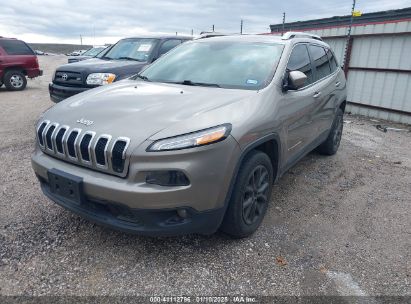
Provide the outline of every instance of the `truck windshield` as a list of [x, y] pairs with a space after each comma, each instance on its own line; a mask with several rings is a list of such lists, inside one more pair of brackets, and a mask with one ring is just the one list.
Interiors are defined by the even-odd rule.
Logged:
[[282, 53], [283, 48], [282, 44], [259, 42], [217, 40], [206, 40], [189, 42], [175, 48], [155, 62], [142, 72], [138, 77], [148, 81], [172, 83], [177, 83], [185, 85], [198, 85], [216, 87], [258, 90], [270, 83]]
[[106, 47], [94, 47], [88, 50], [84, 53], [81, 55], [85, 56], [88, 56], [93, 57], [97, 55], [102, 52], [105, 48]]
[[121, 40], [116, 44], [106, 53], [104, 55], [101, 59], [108, 59], [121, 60], [119, 59], [128, 60], [133, 60], [145, 62], [149, 59], [151, 52], [154, 48], [157, 39], [136, 38], [136, 39], [130, 38], [132, 39], [125, 39]]

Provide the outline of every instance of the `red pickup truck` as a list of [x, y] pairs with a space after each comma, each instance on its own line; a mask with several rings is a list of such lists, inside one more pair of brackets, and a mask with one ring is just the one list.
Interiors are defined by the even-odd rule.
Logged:
[[0, 87], [4, 84], [8, 90], [15, 91], [23, 90], [27, 86], [27, 81], [26, 77], [30, 78], [34, 78], [42, 75], [42, 70], [40, 70], [37, 57], [31, 48], [23, 41], [12, 38], [5, 38], [0, 36]]

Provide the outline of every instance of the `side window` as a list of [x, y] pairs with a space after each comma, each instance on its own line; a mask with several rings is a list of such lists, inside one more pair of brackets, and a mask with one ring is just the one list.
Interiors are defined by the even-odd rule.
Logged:
[[166, 53], [173, 48], [180, 44], [181, 44], [181, 40], [173, 39], [172, 40], [168, 40], [163, 43], [160, 48], [159, 52], [159, 56], [161, 56]]
[[1, 42], [0, 40], [0, 45], [5, 51], [8, 55], [33, 55], [34, 53], [24, 42], [17, 40], [2, 40]]
[[309, 45], [309, 49], [312, 60], [314, 65], [316, 69], [316, 77], [315, 81], [317, 81], [331, 74], [331, 70], [327, 55], [323, 47], [318, 46], [314, 45]]
[[311, 84], [313, 81], [313, 77], [310, 60], [308, 53], [307, 48], [305, 44], [297, 44], [293, 49], [288, 62], [287, 66], [287, 70], [290, 71], [295, 71], [297, 70], [303, 72], [307, 77], [307, 79], [305, 83], [305, 86]]
[[338, 64], [333, 53], [330, 49], [328, 49], [326, 50], [330, 65], [331, 69], [332, 74], [338, 67]]

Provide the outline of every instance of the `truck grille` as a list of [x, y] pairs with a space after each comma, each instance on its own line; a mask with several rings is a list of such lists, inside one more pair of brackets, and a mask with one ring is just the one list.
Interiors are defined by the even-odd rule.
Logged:
[[83, 85], [82, 73], [73, 72], [57, 71], [53, 82], [56, 83], [69, 86], [76, 86]]
[[52, 123], [49, 121], [43, 121], [38, 125], [37, 132], [37, 140], [41, 148], [45, 153], [63, 160], [84, 166], [91, 167], [99, 171], [121, 176], [125, 176], [127, 172], [127, 164], [126, 152], [130, 142], [130, 138], [124, 137], [112, 138], [112, 136], [107, 134], [102, 134], [97, 136], [95, 132], [89, 131], [84, 131], [78, 128], [71, 128], [65, 125], [60, 126], [58, 123]]

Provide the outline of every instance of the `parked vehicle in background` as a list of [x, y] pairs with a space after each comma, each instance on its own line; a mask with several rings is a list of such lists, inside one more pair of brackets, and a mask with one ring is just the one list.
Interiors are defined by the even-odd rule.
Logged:
[[39, 50], [34, 50], [35, 54], [38, 55], [46, 55], [48, 54], [44, 52]]
[[76, 56], [68, 58], [68, 63], [71, 63], [80, 61], [92, 58], [97, 56], [105, 50], [109, 45], [105, 46], [95, 46], [92, 48], [91, 48], [85, 52], [81, 55]]
[[78, 50], [74, 51], [65, 55], [69, 56], [79, 56], [86, 52], [88, 50]]
[[74, 95], [96, 87], [109, 84], [129, 77], [138, 73], [145, 66], [149, 64], [173, 48], [188, 40], [192, 40], [192, 37], [176, 36], [157, 36], [155, 37], [142, 37], [122, 39], [112, 46], [100, 56], [95, 57], [87, 60], [64, 65], [58, 67], [49, 86], [50, 97], [52, 101], [57, 102]]
[[[273, 182], [305, 155], [315, 148], [322, 154], [332, 155], [337, 152], [341, 139], [346, 98], [346, 79], [329, 46], [316, 36], [300, 33], [287, 33], [283, 37], [256, 35], [244, 35], [208, 38], [188, 42], [174, 49], [135, 76], [106, 88], [98, 88], [71, 98], [49, 109], [36, 124], [37, 144], [32, 157], [32, 164], [43, 191], [49, 198], [66, 208], [94, 221], [126, 231], [154, 235], [172, 235], [188, 233], [211, 234], [219, 228], [233, 237], [245, 237], [256, 231], [263, 219], [270, 201]], [[148, 40], [134, 47], [148, 49]], [[134, 58], [144, 58], [145, 54], [137, 53]], [[114, 47], [111, 56], [118, 52]]]
[[32, 49], [23, 41], [12, 38], [8, 38], [0, 37], [0, 86], [5, 85], [8, 90], [15, 91], [23, 90], [27, 86], [27, 81], [26, 77], [30, 78], [34, 78], [42, 75], [42, 70], [40, 70], [37, 57]]

